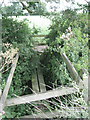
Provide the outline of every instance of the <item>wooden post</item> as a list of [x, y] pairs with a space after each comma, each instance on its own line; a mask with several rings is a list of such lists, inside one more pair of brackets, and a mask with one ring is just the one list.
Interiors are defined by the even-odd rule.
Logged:
[[0, 100], [0, 112], [2, 112], [5, 105], [5, 103], [9, 90], [11, 83], [12, 79], [16, 66], [18, 58], [18, 54], [17, 54], [13, 63], [12, 66], [10, 73], [7, 80], [6, 85], [4, 89], [3, 93]]

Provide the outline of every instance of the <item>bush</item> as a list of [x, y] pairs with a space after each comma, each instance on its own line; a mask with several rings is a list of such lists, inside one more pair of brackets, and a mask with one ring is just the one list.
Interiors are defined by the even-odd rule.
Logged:
[[28, 26], [25, 21], [18, 22], [17, 20], [13, 20], [12, 18], [4, 17], [2, 19], [2, 31], [3, 35], [2, 33], [3, 42], [7, 42], [12, 43], [14, 42], [19, 43], [27, 42], [31, 40], [30, 38], [31, 38], [30, 34], [31, 36], [31, 30]]
[[[78, 72], [80, 76], [81, 74], [81, 69], [85, 68], [88, 69], [88, 45], [87, 47], [88, 41], [88, 36], [87, 31], [88, 27], [86, 17], [88, 16], [83, 13], [77, 14], [78, 13], [74, 10], [67, 9], [67, 10], [63, 11], [61, 17], [58, 13], [55, 17], [53, 17], [52, 23], [50, 27], [50, 32], [47, 38], [47, 43], [49, 46], [49, 51], [47, 57], [45, 59], [46, 63], [45, 64], [47, 73], [46, 78], [47, 79], [48, 79], [47, 76], [50, 75], [50, 79], [54, 82], [56, 81], [60, 81], [58, 82], [63, 85], [70, 84], [71, 82], [71, 80], [68, 74], [67, 68], [64, 64], [60, 54], [63, 52], [65, 52], [67, 56], [72, 63]], [[70, 38], [69, 37], [68, 39], [68, 35], [70, 35], [70, 32], [67, 32], [69, 27], [70, 29], [71, 27], [71, 34], [72, 34]], [[63, 39], [64, 36], [67, 37]], [[67, 36], [65, 36], [66, 33]], [[52, 73], [50, 74], [50, 71]], [[60, 66], [59, 64], [60, 62]]]
[[[15, 48], [17, 47], [19, 52], [19, 57], [15, 72], [14, 73], [14, 74], [11, 86], [9, 91], [8, 98], [14, 97], [15, 95], [18, 96], [32, 93], [31, 89], [29, 88], [32, 88], [31, 82], [32, 76], [31, 76], [33, 71], [35, 68], [37, 64], [32, 60], [33, 56], [35, 56], [36, 53], [32, 50], [32, 47], [34, 43], [32, 40], [32, 35], [34, 30], [33, 30], [29, 28], [26, 20], [19, 22], [16, 20], [11, 19], [13, 18], [3, 17], [2, 20], [2, 32], [3, 42], [5, 43], [9, 42], [8, 43], [12, 44], [12, 47]], [[24, 114], [25, 109], [25, 105], [21, 106], [17, 106], [9, 107], [8, 110], [6, 108], [6, 114], [5, 118], [16, 117], [16, 113], [14, 112], [17, 112], [17, 116], [20, 116], [22, 113], [22, 111], [24, 116], [25, 112]], [[4, 72], [3, 77], [2, 85], [2, 89], [4, 89], [7, 78], [10, 70], [6, 71], [8, 72]], [[13, 107], [13, 111], [12, 109]], [[20, 112], [21, 110], [21, 114]]]

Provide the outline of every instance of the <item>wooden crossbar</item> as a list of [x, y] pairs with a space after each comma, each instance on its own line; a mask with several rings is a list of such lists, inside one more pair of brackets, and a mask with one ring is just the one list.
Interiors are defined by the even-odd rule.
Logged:
[[62, 87], [64, 88], [60, 88], [53, 90], [48, 91], [44, 93], [41, 93], [30, 95], [18, 96], [20, 97], [16, 98], [7, 99], [6, 104], [6, 106], [11, 106], [21, 104], [30, 103], [31, 102], [43, 100], [55, 97], [66, 95], [71, 94], [77, 92], [77, 89], [76, 89], [72, 87], [71, 88], [69, 87]]
[[32, 37], [45, 37], [49, 35], [47, 35], [32, 35]]

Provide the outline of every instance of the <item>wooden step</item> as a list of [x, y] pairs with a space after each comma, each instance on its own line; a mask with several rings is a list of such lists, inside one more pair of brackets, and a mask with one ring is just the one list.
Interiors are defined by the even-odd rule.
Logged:
[[37, 73], [39, 82], [40, 92], [46, 92], [46, 89], [44, 79], [42, 71], [40, 67], [37, 69]]
[[35, 69], [32, 75], [32, 87], [33, 93], [38, 93], [39, 92], [39, 88], [38, 83], [37, 74], [36, 69]]

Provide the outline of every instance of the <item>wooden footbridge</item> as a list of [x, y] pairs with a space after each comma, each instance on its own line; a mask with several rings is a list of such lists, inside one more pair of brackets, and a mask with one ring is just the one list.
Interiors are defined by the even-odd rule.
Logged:
[[[79, 76], [77, 72], [67, 57], [65, 53], [62, 53], [62, 57], [67, 66], [68, 69], [73, 80], [76, 81], [77, 87], [78, 85], [79, 90], [74, 87], [63, 87], [55, 89], [48, 91], [46, 91], [46, 89], [43, 76], [42, 71], [40, 66], [36, 69], [34, 71], [32, 75], [32, 84], [33, 94], [21, 96], [18, 96], [13, 98], [7, 99], [8, 92], [11, 84], [14, 73], [18, 59], [19, 55], [17, 54], [12, 65], [12, 67], [6, 83], [6, 85], [2, 94], [1, 93], [0, 102], [0, 112], [2, 112], [4, 108], [4, 107], [9, 106], [17, 105], [22, 104], [30, 103], [35, 102], [42, 100], [46, 100], [50, 98], [53, 98], [61, 96], [70, 94], [74, 93], [79, 92], [80, 89], [84, 89], [83, 88], [84, 85], [87, 89], [88, 88], [87, 85], [85, 85], [88, 81], [87, 77], [84, 76], [84, 80], [82, 80]], [[48, 118], [51, 118], [56, 116], [62, 113], [60, 112], [62, 111], [53, 111], [53, 115], [52, 112], [48, 112], [48, 114], [46, 111], [46, 115], [48, 115]], [[28, 116], [23, 117], [25, 116], [21, 117], [23, 118], [39, 118], [40, 116], [44, 118], [45, 117], [46, 117], [44, 113], [44, 115], [39, 113], [39, 114], [32, 116], [34, 115]], [[37, 48], [34, 49], [38, 49], [37, 50], [39, 49], [42, 52], [43, 51], [40, 46]], [[87, 96], [85, 96], [86, 102], [87, 100]], [[45, 49], [47, 48], [44, 45]]]

